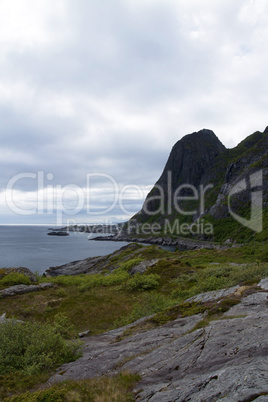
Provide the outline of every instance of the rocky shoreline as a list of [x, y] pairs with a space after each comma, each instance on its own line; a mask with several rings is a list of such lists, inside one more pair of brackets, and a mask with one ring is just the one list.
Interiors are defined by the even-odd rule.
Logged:
[[[93, 257], [89, 257], [85, 259], [71, 262], [58, 266], [54, 266], [50, 267], [46, 270], [44, 275], [48, 277], [52, 277], [60, 275], [77, 275], [91, 273], [99, 273], [109, 265], [111, 258], [119, 254], [123, 249], [135, 249], [138, 243], [142, 243], [146, 245], [150, 244], [162, 247], [172, 247], [181, 251], [187, 250], [208, 249], [217, 249], [217, 250], [230, 248], [230, 245], [221, 245], [181, 238], [174, 240], [166, 237], [164, 238], [153, 238], [153, 237], [145, 239], [141, 238], [132, 238], [132, 237], [113, 235], [115, 236], [102, 236], [90, 239], [92, 241], [121, 241], [131, 243], [120, 248], [110, 255]], [[232, 247], [236, 246], [240, 245], [232, 245]]]
[[173, 239], [167, 236], [163, 237], [153, 237], [153, 236], [146, 238], [135, 237], [124, 235], [120, 235], [116, 234], [111, 236], [99, 236], [88, 240], [101, 241], [119, 241], [139, 243], [156, 245], [168, 247], [172, 247], [176, 248], [181, 251], [186, 250], [205, 249], [225, 249], [231, 246], [239, 246], [235, 244], [226, 243], [223, 245], [207, 241], [196, 240], [185, 238], [179, 238]]

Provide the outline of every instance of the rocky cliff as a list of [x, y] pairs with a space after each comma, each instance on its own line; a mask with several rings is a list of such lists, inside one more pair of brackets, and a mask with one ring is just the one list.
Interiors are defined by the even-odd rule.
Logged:
[[[233, 149], [226, 149], [213, 132], [206, 129], [185, 136], [174, 145], [162, 174], [146, 198], [142, 210], [133, 217], [128, 226], [128, 231], [135, 233], [135, 224], [158, 224], [163, 235], [184, 236], [220, 241], [225, 241], [230, 238], [234, 240], [243, 241], [254, 238], [267, 241], [268, 235], [267, 224], [268, 190], [267, 180], [268, 174], [268, 127], [262, 132], [256, 132], [248, 137]], [[180, 230], [182, 224], [196, 224], [203, 225], [199, 230]], [[204, 225], [210, 225], [211, 230], [204, 231]], [[252, 210], [252, 204], [259, 206]]]
[[148, 195], [142, 211], [144, 214], [145, 204], [149, 212], [155, 212], [159, 207], [158, 196], [154, 199], [153, 195], [160, 191], [156, 189], [163, 189], [164, 200], [165, 206], [164, 210], [168, 212], [168, 196], [174, 197], [174, 195], [179, 186], [182, 186], [181, 189], [180, 195], [185, 195], [190, 192], [188, 187], [183, 185], [188, 184], [197, 187], [204, 181], [203, 179], [210, 167], [214, 165], [217, 158], [225, 149], [223, 145], [211, 130], [203, 129], [204, 130], [187, 135], [184, 137], [174, 145], [162, 174], [153, 189]]

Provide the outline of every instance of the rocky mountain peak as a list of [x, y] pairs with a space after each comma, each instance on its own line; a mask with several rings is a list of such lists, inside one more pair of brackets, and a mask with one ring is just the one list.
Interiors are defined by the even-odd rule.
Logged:
[[[239, 191], [235, 195], [229, 194], [231, 189], [238, 183], [249, 183], [249, 179], [259, 172], [261, 176], [263, 204], [263, 218], [267, 215], [267, 209], [268, 147], [268, 126], [264, 132], [257, 131], [247, 137], [234, 148], [227, 150], [212, 130], [204, 129], [185, 136], [176, 143], [172, 149], [162, 174], [146, 198], [141, 211], [132, 218], [132, 222], [143, 223], [149, 222], [151, 226], [156, 221], [162, 228], [166, 223], [167, 219], [173, 226], [179, 220], [180, 224], [185, 222], [189, 225], [205, 217], [206, 222], [213, 222], [213, 240], [226, 240], [230, 234], [232, 227], [232, 236], [241, 239], [255, 235], [253, 229], [234, 219], [234, 215], [242, 217], [249, 222], [251, 208], [252, 190], [249, 185]], [[202, 234], [202, 239], [212, 239]], [[264, 229], [262, 236], [266, 237]], [[227, 223], [231, 220], [231, 225]]]
[[200, 182], [203, 175], [208, 168], [213, 164], [216, 157], [226, 149], [212, 130], [207, 129], [203, 129], [199, 131], [185, 136], [174, 145], [171, 152], [166, 165], [158, 183], [164, 187], [168, 171], [172, 172], [173, 176], [173, 185], [176, 186], [180, 183], [188, 183], [194, 185], [198, 185]]
[[[146, 204], [146, 209], [150, 211], [156, 211], [159, 207], [158, 199], [153, 199], [153, 195], [157, 192], [157, 188], [161, 187], [164, 195], [163, 203], [167, 203], [167, 198], [173, 195], [179, 186], [187, 184], [197, 187], [201, 183], [204, 176], [209, 169], [214, 163], [217, 157], [227, 149], [224, 146], [220, 141], [212, 130], [206, 129], [201, 129], [203, 130], [186, 135], [175, 144], [172, 149], [162, 174], [156, 184], [156, 185], [148, 195], [144, 205]], [[187, 194], [187, 187], [184, 192], [183, 189], [180, 195]], [[142, 210], [139, 216], [144, 216], [144, 211]]]

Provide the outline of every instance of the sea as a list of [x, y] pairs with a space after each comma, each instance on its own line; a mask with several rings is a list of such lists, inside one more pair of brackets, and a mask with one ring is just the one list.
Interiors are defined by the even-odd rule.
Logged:
[[84, 259], [88, 257], [101, 256], [107, 255], [127, 244], [126, 242], [100, 241], [91, 240], [98, 235], [86, 233], [74, 232], [70, 232], [69, 236], [51, 236], [47, 235], [48, 231], [48, 226], [9, 226], [0, 225], [0, 268], [17, 267], [24, 267], [28, 268], [33, 272], [37, 272], [42, 275], [49, 267], [62, 265], [70, 262]]

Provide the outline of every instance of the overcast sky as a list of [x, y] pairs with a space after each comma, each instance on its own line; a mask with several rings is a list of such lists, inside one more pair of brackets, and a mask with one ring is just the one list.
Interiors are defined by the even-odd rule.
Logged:
[[63, 211], [63, 219], [73, 218], [81, 222], [100, 222], [108, 219], [115, 222], [126, 219], [138, 211], [148, 191], [159, 177], [172, 147], [182, 136], [204, 128], [212, 129], [226, 147], [232, 148], [254, 131], [263, 131], [268, 124], [267, 109], [268, 101], [268, 4], [266, 0], [59, 0], [0, 0], [0, 172], [0, 223], [55, 223]]

